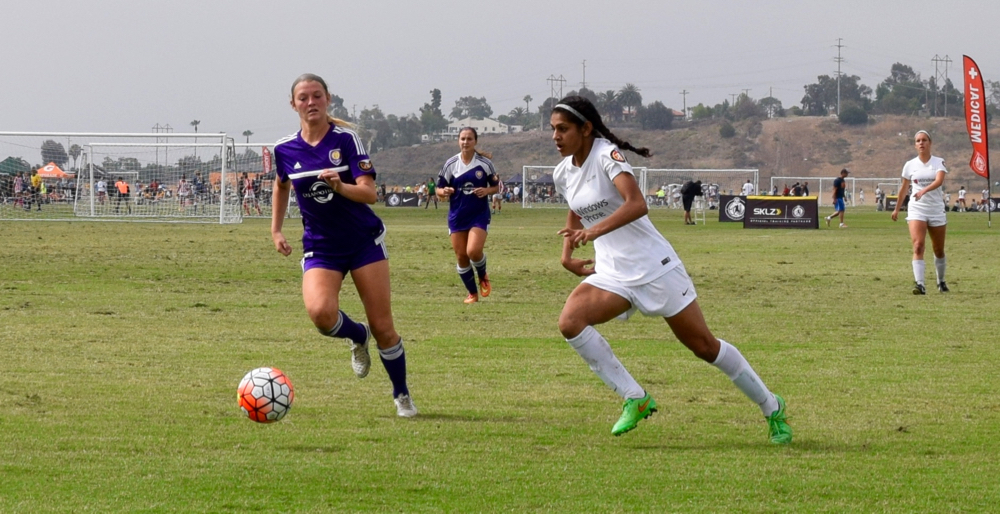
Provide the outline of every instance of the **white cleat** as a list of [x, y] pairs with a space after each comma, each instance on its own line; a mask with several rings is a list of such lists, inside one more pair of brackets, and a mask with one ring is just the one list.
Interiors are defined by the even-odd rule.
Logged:
[[399, 417], [410, 418], [417, 416], [418, 412], [410, 396], [406, 394], [402, 394], [394, 399], [394, 402], [397, 409], [397, 413]]
[[364, 344], [358, 344], [353, 342], [349, 343], [351, 352], [351, 363], [353, 371], [358, 378], [365, 378], [369, 373], [371, 365], [371, 359], [369, 353], [369, 342], [371, 338], [371, 332], [370, 328], [367, 324], [362, 323], [366, 329], [367, 337]]

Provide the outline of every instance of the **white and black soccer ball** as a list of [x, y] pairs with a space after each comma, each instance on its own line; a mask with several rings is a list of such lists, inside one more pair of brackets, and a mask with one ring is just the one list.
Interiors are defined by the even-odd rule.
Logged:
[[258, 423], [271, 423], [281, 420], [289, 411], [294, 400], [294, 388], [288, 377], [280, 369], [268, 367], [260, 367], [252, 370], [246, 374], [240, 382], [238, 388], [238, 402], [241, 409], [248, 418]]

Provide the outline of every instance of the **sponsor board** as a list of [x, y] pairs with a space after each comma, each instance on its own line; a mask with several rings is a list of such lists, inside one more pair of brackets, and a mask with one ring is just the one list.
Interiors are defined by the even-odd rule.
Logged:
[[416, 193], [388, 193], [385, 198], [385, 205], [388, 207], [417, 207], [419, 203], [419, 195]]
[[742, 196], [726, 195], [720, 195], [719, 212], [719, 222], [742, 222], [744, 218], [746, 209], [746, 197]]
[[814, 196], [802, 197], [748, 196], [746, 200], [745, 213], [743, 219], [743, 228], [788, 228], [819, 229], [818, 198]]

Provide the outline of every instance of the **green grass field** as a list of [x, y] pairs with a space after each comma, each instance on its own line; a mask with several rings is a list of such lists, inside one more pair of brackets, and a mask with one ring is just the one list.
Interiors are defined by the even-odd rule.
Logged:
[[[622, 361], [658, 401], [660, 412], [620, 439], [609, 435], [621, 403], [562, 339], [555, 324], [564, 300], [579, 279], [560, 268], [560, 237], [565, 210], [505, 208], [494, 220], [487, 246], [494, 294], [467, 307], [445, 229], [446, 210], [377, 209], [388, 225], [396, 326], [406, 342], [412, 395], [422, 415], [411, 420], [396, 418], [386, 374], [376, 359], [368, 379], [353, 377], [346, 346], [317, 335], [301, 306], [299, 261], [274, 252], [265, 219], [229, 225], [74, 222], [0, 222], [0, 512], [496, 511], [593, 512], [906, 512], [993, 511], [1000, 502], [1000, 407], [996, 321], [1000, 314], [999, 239], [982, 214], [950, 214], [948, 240], [950, 294], [911, 295], [910, 247], [905, 225], [873, 211], [850, 211], [847, 230], [743, 230], [735, 224], [682, 225], [680, 212], [655, 211], [650, 216], [679, 252], [698, 288], [699, 300], [714, 333], [738, 346], [769, 386], [786, 398], [795, 439], [790, 448], [769, 445], [760, 411], [715, 368], [696, 359], [674, 339], [663, 320], [640, 317], [600, 327]], [[287, 418], [271, 426], [245, 420], [236, 405], [235, 386], [246, 371], [265, 364], [283, 369], [296, 385], [296, 403]], [[340, 300], [347, 313], [362, 317], [356, 292], [348, 285]], [[294, 219], [285, 234], [296, 240], [302, 229]]]

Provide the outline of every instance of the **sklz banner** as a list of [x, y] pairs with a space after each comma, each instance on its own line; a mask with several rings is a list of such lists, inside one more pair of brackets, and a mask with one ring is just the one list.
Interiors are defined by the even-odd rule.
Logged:
[[819, 229], [818, 197], [814, 196], [803, 197], [763, 196], [747, 196], [746, 201], [746, 208], [743, 223], [743, 228], [791, 228], [814, 229]]
[[973, 152], [970, 162], [970, 166], [975, 173], [989, 180], [989, 162], [988, 139], [986, 123], [986, 108], [984, 82], [978, 66], [972, 58], [963, 55], [963, 65], [965, 81], [965, 112], [968, 132], [973, 148]]

